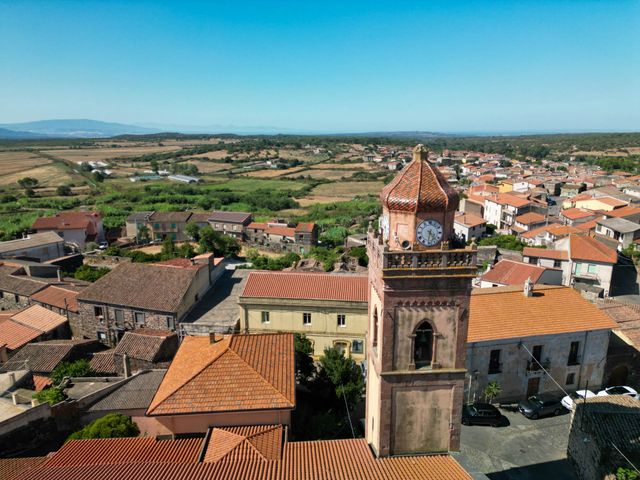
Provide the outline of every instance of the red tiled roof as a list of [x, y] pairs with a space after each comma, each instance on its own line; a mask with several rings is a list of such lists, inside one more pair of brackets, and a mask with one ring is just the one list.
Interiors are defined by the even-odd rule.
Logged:
[[186, 258], [175, 258], [153, 263], [155, 265], [188, 269], [193, 270], [198, 270], [206, 266], [206, 264], [198, 263], [193, 262], [192, 259]]
[[615, 209], [609, 212], [606, 212], [606, 215], [609, 217], [623, 218], [627, 216], [636, 215], [640, 215], [640, 208], [629, 205], [618, 209]]
[[65, 299], [66, 301], [66, 307], [69, 311], [77, 313], [78, 311], [78, 307], [76, 299], [79, 292], [66, 289], [67, 288], [56, 286], [49, 286], [44, 289], [37, 292], [30, 297], [30, 300], [39, 303], [56, 307], [56, 308], [65, 309]]
[[612, 197], [600, 197], [598, 198], [593, 199], [599, 201], [601, 201], [600, 202], [610, 206], [617, 207], [627, 206], [628, 204], [629, 203]]
[[243, 410], [291, 409], [295, 407], [295, 388], [293, 335], [288, 333], [252, 335], [232, 335], [212, 344], [209, 337], [185, 337], [147, 412], [148, 415], [169, 415], [189, 413], [220, 412]]
[[577, 208], [569, 208], [560, 212], [560, 214], [566, 218], [573, 220], [577, 219], [590, 217], [596, 215], [593, 211]]
[[12, 458], [0, 459], [0, 479], [5, 480], [11, 480], [17, 477], [23, 473], [35, 468], [44, 461], [47, 457], [22, 457], [20, 458]]
[[469, 213], [465, 213], [461, 212], [461, 213], [456, 215], [454, 221], [458, 223], [470, 228], [477, 226], [482, 225], [487, 223], [483, 217]]
[[546, 269], [535, 265], [505, 259], [501, 260], [480, 278], [483, 281], [503, 285], [523, 284], [528, 279], [537, 284], [537, 282]]
[[217, 462], [224, 459], [240, 458], [251, 461], [280, 461], [282, 454], [282, 443], [283, 427], [279, 425], [258, 425], [253, 426], [214, 428], [211, 432], [203, 460], [205, 462]]
[[15, 350], [42, 335], [42, 331], [23, 325], [10, 319], [6, 320], [0, 320], [0, 345], [5, 345], [10, 350]]
[[253, 222], [249, 223], [246, 228], [251, 229], [261, 230], [265, 230], [267, 227], [267, 223]]
[[53, 384], [53, 382], [49, 377], [40, 375], [33, 374], [33, 380], [36, 393], [48, 387]]
[[546, 217], [538, 213], [532, 212], [527, 213], [523, 214], [516, 217], [514, 221], [527, 225], [534, 223], [539, 223], [545, 221]]
[[270, 226], [265, 229], [265, 234], [271, 235], [275, 235], [291, 237], [295, 237], [295, 228], [290, 227], [276, 226]]
[[96, 212], [62, 212], [50, 217], [40, 217], [36, 219], [32, 226], [32, 229], [37, 230], [53, 230], [82, 229], [87, 229], [93, 220], [99, 220], [101, 217], [100, 213]]
[[425, 212], [447, 210], [455, 210], [459, 203], [459, 195], [448, 183], [440, 171], [428, 161], [428, 150], [419, 144], [414, 150], [414, 160], [408, 165], [387, 185], [383, 189], [380, 195], [382, 203], [391, 211], [418, 212]]
[[523, 337], [616, 328], [617, 324], [594, 305], [582, 298], [579, 292], [569, 287], [557, 286], [535, 285], [531, 298], [524, 295], [522, 285], [480, 289], [473, 290], [471, 297], [468, 335], [467, 342], [474, 342]]
[[315, 226], [315, 223], [311, 222], [307, 223], [298, 223], [294, 230], [297, 232], [308, 233], [312, 232]]
[[348, 275], [321, 273], [275, 272], [260, 272], [250, 272], [241, 297], [296, 299], [304, 299], [367, 302], [368, 298], [368, 279], [366, 275]]
[[528, 200], [510, 193], [501, 193], [491, 197], [487, 197], [486, 201], [489, 201], [503, 205], [507, 205], [512, 206], [519, 208], [530, 204], [531, 202]]
[[53, 330], [64, 324], [68, 321], [66, 317], [56, 313], [40, 305], [33, 305], [11, 316], [12, 320], [28, 327], [44, 332], [48, 332]]
[[568, 252], [561, 250], [547, 249], [541, 248], [525, 247], [523, 250], [523, 257], [530, 257], [545, 258], [557, 260], [569, 260]]
[[557, 223], [552, 224], [544, 225], [524, 233], [521, 236], [524, 238], [534, 238], [535, 236], [543, 234], [547, 232], [557, 237], [560, 236], [565, 236], [574, 233], [580, 233], [580, 230], [575, 227], [561, 224]]
[[570, 235], [570, 251], [569, 253], [572, 260], [584, 260], [598, 262], [615, 264], [618, 258], [617, 251], [606, 246], [593, 238], [582, 235]]

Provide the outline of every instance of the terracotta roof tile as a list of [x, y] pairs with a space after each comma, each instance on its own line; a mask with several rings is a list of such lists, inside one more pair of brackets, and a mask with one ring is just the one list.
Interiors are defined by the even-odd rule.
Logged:
[[283, 429], [282, 425], [258, 425], [254, 426], [217, 428], [212, 429], [203, 459], [204, 462], [217, 462], [222, 460], [231, 461], [251, 461], [255, 460], [270, 461], [280, 461], [282, 457]]
[[103, 374], [116, 374], [117, 370], [115, 365], [115, 361], [114, 354], [115, 349], [110, 349], [102, 352], [98, 352], [94, 353], [90, 361], [90, 366], [93, 371]]
[[604, 245], [596, 239], [582, 235], [570, 235], [570, 249], [569, 254], [572, 260], [584, 260], [605, 263], [616, 263], [618, 256], [617, 251], [610, 248]]
[[154, 363], [164, 360], [169, 360], [166, 355], [173, 356], [178, 348], [178, 337], [176, 333], [164, 331], [154, 331], [136, 330], [126, 332], [118, 344], [113, 353], [122, 355], [126, 354], [131, 358], [138, 359]]
[[93, 342], [90, 340], [50, 340], [50, 341], [31, 343], [24, 346], [2, 366], [2, 370], [18, 370], [27, 368], [33, 372], [44, 373], [51, 373], [59, 363], [68, 359], [76, 346]]
[[12, 316], [12, 320], [28, 327], [45, 332], [51, 331], [68, 322], [67, 318], [48, 309], [39, 305], [32, 305], [17, 313]]
[[36, 219], [32, 226], [32, 229], [37, 230], [56, 230], [79, 229], [87, 229], [93, 221], [101, 219], [100, 213], [94, 212], [61, 212], [51, 217], [40, 217]]
[[23, 457], [21, 458], [12, 458], [0, 459], [0, 479], [7, 480], [11, 480], [17, 476], [34, 468], [41, 464], [47, 457]]
[[537, 223], [544, 222], [546, 218], [545, 216], [538, 213], [533, 212], [529, 212], [524, 214], [520, 215], [515, 218], [515, 221], [527, 225]]
[[566, 218], [573, 220], [595, 216], [595, 212], [579, 208], [570, 208], [561, 211], [560, 214]]
[[513, 194], [505, 193], [501, 193], [496, 195], [486, 198], [486, 200], [503, 205], [507, 205], [512, 206], [519, 208], [530, 204], [531, 202], [524, 198], [517, 196]]
[[185, 337], [147, 413], [151, 415], [158, 415], [263, 409], [292, 409], [295, 405], [295, 386], [293, 356], [293, 334], [233, 335], [211, 345], [209, 337]]
[[265, 229], [265, 234], [291, 237], [295, 237], [295, 228], [290, 227], [276, 226], [270, 226]]
[[547, 335], [603, 329], [616, 329], [616, 323], [594, 305], [583, 299], [577, 291], [569, 287], [536, 285], [532, 297], [525, 297], [522, 286], [500, 287], [474, 290], [471, 297], [469, 325], [467, 342], [475, 342], [542, 335]]
[[500, 261], [481, 277], [482, 281], [505, 285], [523, 284], [527, 279], [531, 279], [532, 282], [537, 283], [539, 279], [546, 269], [535, 265], [504, 259]]
[[254, 298], [314, 299], [319, 300], [347, 301], [366, 302], [368, 298], [368, 277], [363, 275], [285, 272], [250, 272], [241, 297]]
[[640, 208], [629, 205], [621, 208], [615, 209], [605, 214], [609, 217], [623, 218], [627, 216], [640, 215]]
[[224, 222], [235, 223], [243, 223], [251, 219], [252, 213], [242, 212], [213, 211], [209, 216], [209, 222], [219, 222], [226, 223]]
[[541, 248], [525, 247], [523, 250], [523, 256], [528, 257], [545, 258], [557, 260], [569, 260], [568, 252], [561, 250], [547, 249]]
[[455, 210], [459, 202], [459, 195], [448, 183], [440, 171], [428, 161], [428, 152], [421, 144], [414, 149], [414, 160], [402, 170], [388, 185], [384, 187], [380, 195], [382, 203], [391, 211], [424, 212], [446, 210]]
[[10, 319], [8, 320], [0, 320], [0, 345], [5, 345], [10, 350], [15, 350], [19, 348], [42, 335], [44, 335], [42, 331], [23, 325]]
[[295, 229], [296, 232], [309, 233], [313, 232], [313, 231], [315, 227], [315, 223], [311, 222], [307, 222], [309, 223], [298, 223]]
[[30, 300], [42, 304], [53, 306], [61, 309], [65, 309], [65, 305], [68, 307], [69, 311], [77, 313], [78, 311], [78, 307], [76, 299], [79, 292], [62, 287], [51, 285], [37, 292], [30, 297]]
[[454, 220], [455, 222], [470, 228], [477, 226], [482, 225], [487, 223], [483, 217], [469, 213], [464, 213], [460, 212], [462, 213], [456, 215]]

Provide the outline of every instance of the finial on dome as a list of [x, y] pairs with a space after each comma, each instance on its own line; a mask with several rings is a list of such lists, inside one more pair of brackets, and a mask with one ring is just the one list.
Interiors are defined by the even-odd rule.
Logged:
[[424, 161], [428, 160], [429, 150], [429, 149], [422, 144], [418, 144], [413, 150], [413, 159], [416, 160], [424, 160]]

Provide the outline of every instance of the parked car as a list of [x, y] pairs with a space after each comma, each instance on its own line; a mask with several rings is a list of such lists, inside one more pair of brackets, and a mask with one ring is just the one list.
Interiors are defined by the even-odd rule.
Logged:
[[463, 407], [462, 418], [462, 425], [490, 425], [494, 427], [497, 427], [501, 425], [503, 421], [503, 417], [499, 410], [493, 405], [486, 403], [475, 403], [471, 404], [468, 404]]
[[560, 402], [557, 398], [545, 395], [534, 395], [525, 400], [521, 401], [518, 405], [518, 410], [526, 417], [530, 419], [536, 419], [540, 417], [552, 414], [555, 415], [559, 415], [563, 410], [562, 404]]
[[562, 406], [571, 411], [575, 409], [575, 403], [582, 400], [586, 398], [590, 398], [596, 396], [594, 393], [588, 390], [579, 390], [566, 396], [562, 398], [561, 402]]
[[98, 244], [98, 248], [101, 250], [103, 250], [107, 249], [109, 245], [108, 242], [104, 241]]
[[597, 396], [622, 395], [625, 395], [636, 399], [640, 399], [640, 396], [635, 389], [627, 386], [612, 386], [614, 387], [609, 387], [602, 390], [597, 393]]

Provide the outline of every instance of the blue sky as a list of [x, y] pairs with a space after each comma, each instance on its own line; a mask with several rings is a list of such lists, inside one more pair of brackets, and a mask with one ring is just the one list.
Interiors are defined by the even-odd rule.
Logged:
[[148, 125], [273, 127], [288, 131], [326, 132], [399, 130], [462, 131], [539, 131], [640, 130], [640, 1], [535, 0], [529, 1], [343, 1], [165, 2], [0, 0], [0, 123], [52, 118], [86, 118]]

